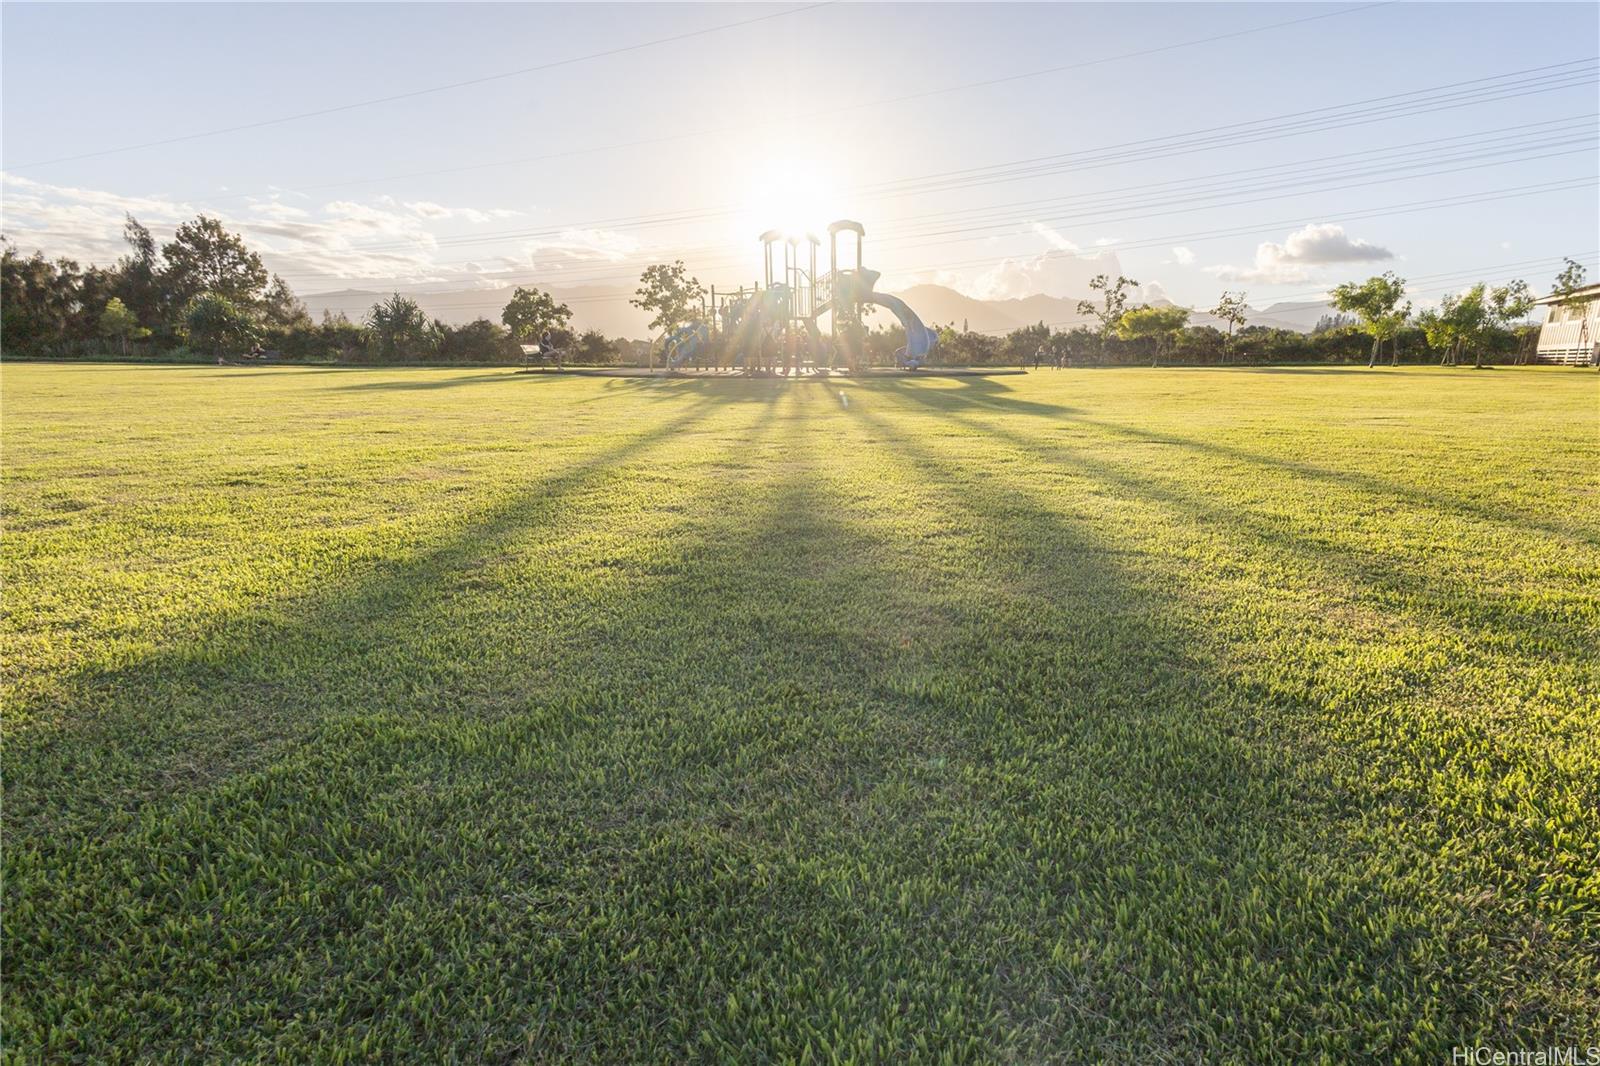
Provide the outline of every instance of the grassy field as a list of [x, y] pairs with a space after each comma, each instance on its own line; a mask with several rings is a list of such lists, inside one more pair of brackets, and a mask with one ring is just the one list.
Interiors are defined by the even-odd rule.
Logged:
[[1595, 1043], [1600, 1026], [1600, 420], [1593, 373], [1531, 369], [1064, 371], [998, 378], [783, 382], [611, 379], [476, 372], [15, 366], [4, 368], [5, 553], [4, 1023], [8, 1056], [45, 1060], [508, 1061], [1381, 1061], [1448, 1062], [1452, 1044]]

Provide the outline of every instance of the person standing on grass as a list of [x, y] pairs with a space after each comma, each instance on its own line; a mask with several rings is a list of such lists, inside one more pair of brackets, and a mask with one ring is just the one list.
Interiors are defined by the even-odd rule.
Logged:
[[763, 330], [758, 347], [756, 371], [760, 374], [764, 375], [769, 373], [775, 360], [775, 341], [771, 331]]
[[797, 331], [788, 328], [785, 335], [783, 376], [788, 377], [797, 370], [798, 354], [798, 336]]

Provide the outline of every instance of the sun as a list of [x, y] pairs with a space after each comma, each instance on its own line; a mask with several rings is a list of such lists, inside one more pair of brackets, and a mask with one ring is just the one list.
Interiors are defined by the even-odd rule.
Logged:
[[838, 206], [837, 187], [832, 170], [815, 158], [797, 156], [764, 163], [750, 180], [745, 204], [741, 212], [741, 225], [751, 231], [750, 236], [775, 228], [789, 235], [822, 234], [830, 221], [837, 217]]

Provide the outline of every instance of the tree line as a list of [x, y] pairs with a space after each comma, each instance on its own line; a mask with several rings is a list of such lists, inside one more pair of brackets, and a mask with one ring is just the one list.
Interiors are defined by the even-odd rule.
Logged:
[[572, 309], [535, 287], [515, 288], [498, 323], [483, 317], [459, 327], [427, 316], [413, 298], [397, 293], [374, 304], [359, 324], [342, 314], [326, 314], [317, 323], [281, 276], [270, 274], [257, 253], [215, 219], [204, 215], [178, 226], [172, 240], [159, 245], [149, 229], [129, 215], [123, 231], [129, 251], [108, 268], [36, 253], [25, 257], [7, 240], [0, 261], [0, 345], [7, 354], [60, 357], [114, 354], [175, 358], [257, 357], [268, 354], [296, 360], [364, 362], [509, 362], [523, 359], [522, 346], [535, 344], [571, 363], [606, 365], [637, 358], [634, 342], [611, 339], [594, 330], [575, 332], [570, 327]]
[[[1457, 365], [1470, 355], [1475, 366], [1496, 362], [1526, 362], [1531, 358], [1539, 327], [1526, 322], [1536, 299], [1526, 281], [1516, 280], [1497, 287], [1481, 283], [1443, 298], [1439, 306], [1413, 315], [1404, 278], [1390, 272], [1335, 287], [1330, 296], [1336, 315], [1324, 317], [1310, 334], [1259, 325], [1247, 326], [1247, 293], [1225, 291], [1208, 313], [1226, 326], [1190, 325], [1191, 309], [1176, 306], [1128, 305], [1138, 282], [1125, 276], [1098, 275], [1088, 283], [1097, 297], [1080, 301], [1076, 309], [1094, 323], [1056, 330], [1042, 322], [996, 335], [947, 326], [940, 331], [940, 361], [955, 365], [992, 366], [1049, 363], [1053, 365], [1189, 365], [1288, 362], [1356, 362], [1365, 358], [1369, 367], [1377, 365], [1387, 346], [1389, 364], [1428, 362]], [[1551, 286], [1555, 297], [1569, 297], [1584, 285], [1586, 271], [1569, 258]]]
[[[77, 356], [110, 354], [208, 358], [268, 353], [295, 360], [358, 362], [511, 362], [523, 359], [523, 345], [538, 345], [544, 357], [586, 366], [644, 362], [647, 343], [612, 339], [595, 330], [573, 331], [571, 308], [535, 287], [516, 287], [497, 322], [484, 317], [458, 327], [428, 316], [413, 298], [397, 293], [374, 304], [360, 323], [329, 313], [316, 323], [282, 277], [270, 274], [257, 254], [216, 219], [202, 215], [177, 227], [172, 240], [159, 245], [149, 230], [130, 215], [123, 231], [129, 250], [109, 268], [21, 253], [6, 241], [0, 275], [0, 344], [8, 355]], [[1226, 291], [1208, 312], [1227, 328], [1190, 324], [1186, 307], [1129, 304], [1137, 280], [1100, 274], [1089, 282], [1094, 297], [1078, 302], [1077, 311], [1094, 323], [1060, 331], [1041, 322], [1000, 335], [941, 328], [938, 361], [954, 365], [1054, 365], [1221, 364], [1236, 362], [1378, 362], [1387, 346], [1390, 362], [1525, 361], [1538, 328], [1525, 323], [1535, 297], [1523, 280], [1495, 287], [1480, 283], [1414, 316], [1403, 279], [1389, 272], [1332, 290], [1333, 316], [1311, 333], [1247, 325], [1247, 293]], [[678, 262], [648, 266], [632, 304], [653, 314], [652, 331], [667, 330], [703, 312], [704, 287]], [[890, 366], [905, 334], [897, 324], [866, 332], [855, 322], [863, 362]], [[1584, 267], [1569, 259], [1552, 286], [1557, 297], [1583, 286]]]

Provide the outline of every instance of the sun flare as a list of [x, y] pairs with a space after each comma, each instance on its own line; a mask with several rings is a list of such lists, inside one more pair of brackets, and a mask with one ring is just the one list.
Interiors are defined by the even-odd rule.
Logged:
[[770, 163], [757, 173], [748, 186], [750, 192], [741, 214], [741, 227], [750, 231], [751, 236], [774, 228], [790, 235], [821, 234], [830, 221], [840, 217], [840, 205], [834, 172], [821, 161], [808, 157], [796, 157]]

